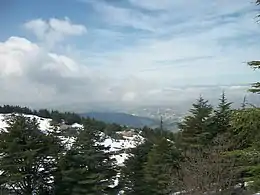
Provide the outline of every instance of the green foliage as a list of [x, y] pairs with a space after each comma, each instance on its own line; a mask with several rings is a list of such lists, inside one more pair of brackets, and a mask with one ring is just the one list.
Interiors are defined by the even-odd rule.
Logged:
[[146, 138], [152, 142], [152, 143], [156, 143], [158, 139], [163, 138], [168, 138], [170, 140], [174, 140], [175, 136], [175, 134], [173, 132], [165, 130], [159, 129], [153, 129], [146, 127], [145, 127], [140, 130], [141, 132], [141, 136], [145, 137]]
[[171, 193], [175, 192], [178, 185], [177, 179], [179, 175], [178, 174], [179, 167], [180, 153], [173, 143], [165, 138], [162, 138], [154, 145], [148, 155], [147, 161], [144, 168], [145, 174], [145, 179], [147, 183], [147, 189], [150, 189], [151, 194], [160, 195], [167, 195]]
[[[96, 144], [102, 142], [103, 138], [100, 133], [108, 128], [111, 133], [114, 130], [119, 130], [120, 126], [114, 125], [108, 126], [104, 123], [89, 119], [81, 119], [78, 115], [71, 113], [61, 113], [57, 111], [49, 111], [45, 109], [37, 111], [31, 111], [20, 107], [4, 106], [5, 113], [20, 112], [24, 114], [35, 114], [41, 117], [53, 117], [54, 127], [44, 133], [39, 129], [36, 119], [25, 117], [22, 115], [17, 116], [13, 115], [7, 120], [9, 126], [6, 132], [1, 132], [0, 137], [0, 151], [1, 155], [0, 168], [3, 172], [0, 176], [0, 184], [4, 190], [7, 186], [12, 187], [16, 193], [25, 194], [49, 194], [53, 193], [58, 194], [113, 194], [113, 190], [108, 186], [112, 184], [117, 171], [115, 166], [115, 162], [111, 159], [111, 154], [106, 147]], [[84, 125], [84, 130], [78, 131], [74, 129], [63, 131], [58, 130], [59, 124], [64, 120], [66, 124], [78, 123], [83, 121]], [[65, 150], [59, 136], [68, 137], [72, 136], [76, 138], [75, 144], [70, 148]]]
[[224, 92], [223, 92], [220, 99], [219, 98], [219, 103], [216, 109], [214, 109], [213, 115], [211, 118], [211, 123], [209, 129], [210, 127], [209, 133], [210, 131], [209, 139], [212, 140], [218, 136], [229, 136], [230, 132], [230, 127], [232, 111], [231, 106], [232, 103], [227, 101], [226, 97]]
[[173, 191], [176, 183], [172, 181], [177, 179], [178, 160], [180, 159], [180, 153], [171, 139], [173, 139], [173, 133], [159, 130], [153, 130], [146, 127], [142, 129], [142, 136], [146, 138], [143, 143], [134, 148], [129, 151], [131, 153], [130, 158], [126, 160], [125, 165], [122, 170], [122, 174], [121, 176], [122, 180], [120, 184], [127, 195], [131, 195], [138, 194], [143, 195], [158, 194], [168, 194]]
[[181, 131], [182, 143], [184, 147], [189, 147], [192, 145], [195, 147], [199, 147], [202, 145], [207, 143], [210, 132], [209, 125], [211, 122], [211, 116], [213, 108], [212, 107], [208, 102], [209, 101], [205, 100], [201, 97], [200, 97], [190, 110], [190, 114], [184, 118], [184, 120], [180, 123], [179, 124], [179, 128]]
[[[253, 83], [251, 89], [249, 89], [250, 92], [259, 94], [260, 92], [260, 82], [255, 82], [257, 83]], [[252, 69], [257, 70], [255, 69], [260, 69], [260, 61], [258, 60], [253, 60], [255, 61], [251, 61], [247, 63]], [[256, 4], [256, 5], [260, 5], [260, 0], [255, 0]], [[260, 16], [260, 14], [258, 14], [257, 17], [258, 19]]]
[[[111, 158], [112, 153], [109, 153], [107, 148], [98, 144], [104, 139], [104, 134], [116, 139], [121, 138], [117, 131], [127, 130], [127, 128], [116, 124], [107, 124], [88, 118], [84, 119], [73, 113], [43, 110], [33, 111], [27, 108], [7, 106], [0, 107], [2, 113], [22, 112], [48, 118], [52, 118], [55, 125], [53, 133], [44, 134], [38, 129], [37, 122], [21, 116], [9, 119], [11, 129], [0, 134], [0, 153], [4, 155], [0, 160], [0, 170], [6, 170], [1, 175], [0, 180], [3, 187], [13, 185], [17, 191], [25, 194], [33, 190], [40, 194], [47, 194], [54, 193], [59, 195], [104, 194], [115, 195], [119, 190], [124, 189], [126, 195], [165, 195], [184, 188], [184, 183], [188, 184], [185, 189], [190, 189], [199, 186], [200, 190], [205, 191], [215, 189], [217, 185], [222, 185], [226, 188], [225, 182], [235, 175], [242, 174], [238, 179], [245, 179], [249, 181], [254, 181], [254, 188], [260, 181], [260, 146], [259, 142], [260, 134], [260, 124], [259, 120], [260, 114], [260, 108], [244, 108], [239, 110], [232, 110], [230, 104], [223, 93], [215, 110], [206, 100], [201, 97], [193, 105], [188, 116], [179, 124], [180, 132], [174, 134], [160, 129], [151, 129], [146, 127], [134, 130], [145, 138], [144, 143], [128, 151], [130, 156], [123, 167], [116, 167], [115, 163]], [[84, 130], [67, 129], [63, 131], [56, 130], [63, 121], [67, 124], [79, 123], [84, 124]], [[69, 137], [73, 136], [76, 140], [72, 148], [65, 150], [59, 140], [58, 136]], [[110, 186], [119, 170], [121, 175], [119, 185], [111, 190]], [[35, 188], [23, 187], [24, 183], [28, 182], [29, 177]], [[226, 167], [232, 167], [230, 163], [233, 159], [236, 167], [232, 172]], [[45, 166], [44, 171], [37, 171], [34, 166]], [[205, 156], [193, 156], [194, 151], [199, 151]], [[216, 139], [225, 137], [225, 141], [216, 144]], [[230, 150], [224, 153], [220, 148]], [[49, 157], [53, 160], [46, 161]], [[212, 187], [212, 182], [217, 184]]]
[[109, 185], [113, 184], [113, 180], [116, 174], [116, 171], [114, 165], [114, 161], [110, 159], [110, 154], [108, 151], [109, 148], [106, 148], [98, 143], [102, 142], [102, 137], [99, 132], [94, 129], [87, 122], [84, 125], [85, 128], [79, 134], [75, 142], [72, 147], [60, 161], [60, 167], [62, 176], [62, 180], [60, 181], [60, 185], [58, 194], [71, 195], [90, 194], [88, 195], [104, 194], [110, 191]]
[[75, 113], [68, 112], [62, 113], [58, 111], [50, 111], [46, 109], [35, 110], [31, 110], [31, 109], [27, 107], [13, 106], [7, 105], [3, 105], [5, 106], [0, 106], [0, 113], [8, 114], [12, 113], [27, 114], [34, 115], [45, 118], [51, 118], [54, 122], [55, 123], [60, 123], [64, 121], [66, 125], [67, 124], [70, 125], [74, 123], [81, 123], [82, 118], [78, 115]]
[[122, 129], [126, 129], [126, 128], [114, 123], [110, 124], [103, 124], [104, 126], [103, 131], [106, 135], [111, 136], [109, 137], [116, 139], [121, 137], [115, 132], [119, 132], [124, 130]]
[[257, 188], [257, 183], [259, 182], [260, 176], [260, 146], [259, 142], [260, 134], [260, 123], [259, 119], [260, 115], [260, 108], [246, 108], [248, 109], [237, 110], [233, 113], [232, 117], [232, 121], [231, 126], [232, 124], [233, 147], [233, 151], [229, 153], [235, 156], [240, 164], [240, 169], [245, 179], [250, 181], [254, 181], [253, 186]]
[[[257, 82], [252, 84], [252, 88], [248, 90], [251, 92], [254, 93], [260, 93], [260, 82]], [[260, 61], [252, 61], [248, 62], [248, 64], [252, 69], [257, 70], [255, 69], [260, 69]], [[259, 4], [259, 1], [256, 2]]]
[[81, 117], [77, 114], [75, 113], [66, 112], [62, 114], [62, 118], [65, 122], [65, 124], [71, 125], [75, 123], [81, 123], [82, 121]]
[[51, 113], [46, 109], [40, 109], [37, 113], [38, 116], [45, 118], [51, 118]]
[[7, 119], [8, 127], [5, 129], [8, 131], [0, 133], [0, 151], [1, 155], [0, 162], [0, 170], [3, 171], [0, 176], [0, 183], [2, 187], [11, 187], [15, 193], [22, 194], [32, 194], [33, 192], [39, 194], [48, 194], [52, 188], [53, 182], [51, 182], [56, 165], [54, 160], [58, 149], [57, 143], [56, 142], [52, 135], [46, 135], [39, 130], [37, 121], [34, 119], [26, 118], [22, 116], [14, 116], [14, 115]]
[[148, 154], [152, 147], [153, 143], [150, 142], [146, 140], [146, 141], [135, 148], [131, 150], [131, 157], [130, 157], [126, 160], [125, 165], [122, 170], [121, 177], [121, 182], [120, 184], [125, 192], [126, 195], [137, 195], [135, 194], [142, 195], [147, 195], [151, 194], [150, 190], [147, 186], [147, 181], [145, 177], [144, 168], [145, 163], [147, 162]]
[[260, 113], [260, 109], [258, 108], [246, 108], [248, 109], [238, 110], [234, 111], [232, 115], [231, 121], [232, 131], [234, 139], [234, 145], [236, 145], [236, 149], [243, 149], [256, 145], [259, 139], [260, 131], [259, 133], [260, 125], [260, 119], [259, 121]]
[[4, 106], [0, 106], [0, 113], [8, 114], [11, 113], [27, 114], [35, 114], [36, 111], [32, 111], [32, 110], [26, 107], [15, 106], [7, 105], [2, 105]]

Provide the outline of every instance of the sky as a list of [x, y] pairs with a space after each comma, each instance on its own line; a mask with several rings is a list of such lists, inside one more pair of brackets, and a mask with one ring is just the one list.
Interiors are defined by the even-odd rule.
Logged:
[[217, 97], [224, 89], [231, 98], [234, 96], [243, 98], [249, 84], [260, 79], [260, 73], [252, 70], [247, 66], [246, 61], [259, 59], [260, 43], [260, 28], [256, 18], [258, 9], [252, 0], [238, 0], [234, 1], [220, 0], [215, 1], [201, 0], [184, 1], [179, 0], [27, 0], [1, 0], [0, 5], [0, 89], [1, 93], [0, 104], [16, 104], [34, 107], [60, 108], [81, 111], [90, 107], [118, 107], [125, 108], [152, 105], [180, 103], [188, 99], [196, 99], [200, 94], [208, 98]]

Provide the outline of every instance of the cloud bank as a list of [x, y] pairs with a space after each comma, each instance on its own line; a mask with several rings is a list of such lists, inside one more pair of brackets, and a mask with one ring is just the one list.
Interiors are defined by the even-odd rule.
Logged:
[[[0, 59], [1, 103], [20, 104], [36, 107], [56, 107], [78, 111], [83, 111], [88, 108], [102, 107], [111, 108], [125, 108], [143, 106], [176, 104], [196, 98], [201, 94], [210, 99], [216, 98], [224, 89], [231, 98], [238, 97], [242, 100], [249, 84], [259, 79], [259, 73], [251, 71], [244, 62], [257, 59], [259, 48], [259, 28], [254, 20], [254, 5], [240, 0], [235, 4], [226, 1], [210, 2], [203, 0], [195, 0], [189, 4], [179, 1], [162, 0], [159, 4], [157, 0], [129, 0], [123, 4], [118, 4], [113, 1], [100, 1], [86, 0], [79, 2], [82, 6], [91, 7], [91, 14], [96, 26], [74, 22], [68, 18], [33, 19], [24, 23], [23, 28], [29, 34], [27, 38], [14, 35], [0, 43]], [[76, 41], [70, 43], [70, 37], [77, 37]], [[30, 39], [31, 35], [36, 37], [35, 42]]]

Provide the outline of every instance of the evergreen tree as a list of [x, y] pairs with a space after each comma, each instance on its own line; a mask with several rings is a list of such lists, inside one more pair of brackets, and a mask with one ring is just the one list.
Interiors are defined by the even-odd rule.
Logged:
[[147, 183], [147, 188], [150, 192], [150, 194], [159, 195], [168, 195], [174, 192], [178, 191], [177, 188], [179, 183], [178, 180], [179, 175], [178, 174], [179, 169], [180, 153], [174, 145], [172, 141], [168, 140], [165, 138], [161, 138], [153, 147], [151, 151], [150, 151], [148, 155], [147, 162], [144, 169], [145, 171], [145, 179]]
[[66, 112], [63, 114], [63, 120], [65, 120], [65, 123], [69, 125], [71, 125], [75, 123], [81, 123], [81, 117], [78, 115], [74, 113]]
[[[51, 128], [51, 129], [47, 134], [53, 144], [53, 148], [52, 146], [51, 149], [54, 155], [53, 156], [54, 159], [56, 163], [56, 168], [54, 172], [53, 173], [53, 187], [52, 194], [59, 194], [56, 192], [59, 192], [61, 186], [59, 185], [62, 180], [62, 176], [61, 171], [59, 164], [60, 163], [62, 158], [70, 148], [68, 147], [67, 142], [63, 142], [64, 138], [68, 137], [67, 136], [67, 132], [63, 130], [60, 130], [58, 125], [53, 125]], [[74, 135], [77, 133], [76, 131]]]
[[181, 135], [182, 143], [185, 148], [193, 146], [193, 147], [197, 147], [207, 143], [208, 137], [210, 133], [209, 125], [211, 121], [211, 116], [213, 108], [212, 107], [208, 102], [208, 100], [204, 100], [203, 97], [200, 96], [196, 103], [193, 104], [193, 108], [190, 111], [189, 115], [185, 117], [183, 121], [178, 125], [181, 132]]
[[[259, 95], [260, 91], [260, 82], [255, 82], [254, 84], [253, 82], [251, 89], [248, 90], [253, 93], [258, 93]], [[248, 64], [252, 69], [257, 70], [255, 69], [260, 69], [260, 61], [252, 61], [248, 62]]]
[[120, 180], [121, 180], [120, 184], [122, 187], [126, 195], [151, 195], [150, 190], [148, 186], [147, 181], [145, 177], [144, 167], [146, 162], [147, 162], [148, 154], [152, 147], [153, 143], [149, 141], [146, 138], [145, 142], [130, 150], [131, 156], [126, 160], [125, 165], [122, 169], [121, 177]]
[[[260, 92], [260, 82], [255, 82], [254, 84], [253, 82], [251, 89], [249, 89], [250, 92], [259, 94]], [[248, 62], [248, 65], [254, 70], [260, 69], [260, 62], [259, 60], [256, 60]], [[260, 0], [256, 0], [256, 4], [259, 5], [260, 5]], [[257, 16], [259, 19], [260, 15], [260, 14], [258, 14]]]
[[96, 195], [100, 194], [101, 195], [108, 193], [110, 184], [113, 184], [113, 180], [116, 174], [114, 163], [107, 148], [97, 143], [102, 143], [102, 136], [100, 136], [100, 132], [96, 131], [93, 127], [85, 123], [84, 126], [84, 130], [81, 131], [72, 147], [66, 154], [60, 163], [60, 167], [62, 175], [62, 180], [59, 194], [70, 195], [78, 195], [83, 194]]
[[260, 113], [260, 108], [247, 108], [242, 110], [236, 110], [233, 114], [231, 120], [232, 134], [233, 150], [229, 153], [236, 158], [240, 166], [238, 170], [241, 174], [242, 179], [250, 181], [254, 181], [253, 186], [259, 190], [260, 178], [260, 146], [259, 142], [260, 138], [260, 131], [259, 133], [260, 125], [260, 119], [259, 121]]
[[0, 133], [0, 152], [1, 156], [0, 161], [0, 170], [2, 171], [0, 177], [0, 183], [2, 188], [11, 188], [12, 193], [21, 194], [48, 194], [51, 192], [53, 185], [53, 174], [56, 167], [56, 163], [54, 159], [56, 143], [53, 143], [53, 139], [49, 136], [40, 131], [36, 119], [32, 119], [21, 116], [12, 115], [7, 121], [8, 126], [5, 131]]
[[39, 116], [45, 118], [50, 118], [51, 116], [50, 112], [46, 109], [41, 109], [37, 112], [37, 116]]
[[232, 111], [231, 106], [232, 103], [227, 101], [226, 97], [224, 92], [223, 92], [220, 99], [219, 98], [219, 103], [216, 109], [215, 111], [214, 109], [214, 114], [212, 118], [212, 123], [210, 128], [211, 132], [210, 138], [212, 139], [216, 137], [217, 136], [221, 136], [225, 134], [227, 135], [229, 133], [230, 127], [230, 123]]
[[60, 112], [56, 111], [51, 111], [51, 114], [50, 112], [52, 120], [57, 123], [61, 123], [63, 118], [62, 114]]

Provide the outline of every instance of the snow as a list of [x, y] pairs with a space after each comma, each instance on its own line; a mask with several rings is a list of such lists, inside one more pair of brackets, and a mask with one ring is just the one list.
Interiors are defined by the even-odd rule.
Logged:
[[75, 123], [70, 126], [73, 128], [77, 128], [82, 129], [83, 127], [83, 125], [81, 124]]
[[124, 152], [125, 153], [123, 153], [116, 155], [111, 156], [116, 159], [118, 167], [119, 166], [123, 166], [125, 161], [129, 156], [129, 154], [128, 154]]
[[0, 127], [1, 131], [5, 131], [5, 128], [8, 127], [8, 126], [4, 120], [6, 116], [7, 115], [0, 114]]
[[125, 152], [129, 149], [134, 148], [139, 144], [142, 143], [144, 139], [142, 136], [138, 135], [134, 135], [131, 137], [123, 136], [123, 139], [120, 139], [116, 140], [109, 137], [106, 138], [102, 144], [106, 147], [110, 147], [110, 152], [118, 152], [120, 153], [112, 156], [112, 157], [116, 159], [117, 163], [117, 165], [122, 166], [124, 165], [124, 162], [129, 156], [130, 155]]
[[[34, 115], [21, 114], [24, 116], [32, 119], [32, 118], [36, 119], [39, 124], [39, 129], [43, 131], [44, 132], [49, 131], [47, 130], [51, 130], [51, 124], [50, 126], [51, 119], [39, 117]], [[0, 129], [4, 130], [8, 126], [5, 120], [6, 118], [7, 117], [12, 115], [10, 114], [0, 114]], [[19, 114], [14, 114], [17, 115]]]
[[67, 137], [61, 136], [59, 137], [61, 140], [62, 144], [64, 144], [66, 149], [69, 150], [73, 145], [76, 140], [76, 138], [72, 137]]
[[109, 138], [105, 139], [105, 140], [103, 144], [107, 147], [109, 146], [111, 147], [110, 150], [111, 152], [116, 151], [118, 151], [122, 149], [127, 149], [136, 147], [136, 141], [130, 139], [126, 139], [114, 140], [110, 138]]

